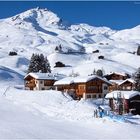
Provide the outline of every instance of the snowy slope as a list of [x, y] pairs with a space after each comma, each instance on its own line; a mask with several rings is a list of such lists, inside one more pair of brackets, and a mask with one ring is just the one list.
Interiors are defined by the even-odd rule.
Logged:
[[[133, 54], [131, 53], [136, 52], [138, 45], [140, 41], [140, 27], [138, 26], [134, 28], [120, 31], [116, 31], [111, 29], [107, 27], [94, 27], [84, 23], [72, 25], [64, 25], [65, 22], [54, 13], [46, 9], [35, 8], [24, 12], [15, 16], [5, 19], [1, 19], [0, 22], [0, 65], [15, 70], [20, 73], [24, 74], [28, 68], [29, 60], [33, 52], [34, 53], [44, 53], [48, 58], [50, 62], [53, 71], [58, 72], [69, 75], [72, 71], [77, 72], [81, 75], [88, 75], [92, 73], [94, 69], [104, 69], [104, 72], [107, 73], [114, 71], [121, 72], [126, 72], [131, 74], [139, 67], [140, 61], [139, 56]], [[56, 61], [61, 61], [69, 67], [63, 68], [53, 68]], [[61, 44], [62, 46], [63, 53], [55, 52], [55, 47]], [[16, 51], [18, 54], [18, 56], [8, 56], [9, 51]], [[99, 60], [98, 56], [102, 55], [106, 58], [103, 60]], [[91, 53], [98, 49], [100, 53]]]
[[[102, 119], [93, 117], [93, 111], [96, 106], [91, 103], [93, 102], [87, 101], [74, 101], [68, 96], [64, 95], [57, 91], [31, 91], [31, 92], [20, 89], [18, 89], [11, 87], [7, 91], [5, 95], [3, 95], [4, 87], [0, 88], [0, 125], [0, 138], [3, 139], [62, 139], [138, 139], [140, 136], [139, 131], [140, 125], [136, 125], [129, 123], [119, 122], [115, 122], [111, 120], [104, 118]], [[132, 119], [139, 121], [138, 117], [135, 118]], [[122, 131], [124, 135], [119, 135]]]

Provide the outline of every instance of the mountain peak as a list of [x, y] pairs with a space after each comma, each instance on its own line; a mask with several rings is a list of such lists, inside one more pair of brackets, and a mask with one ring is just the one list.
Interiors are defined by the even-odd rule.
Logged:
[[59, 25], [61, 21], [61, 19], [54, 13], [45, 8], [46, 9], [43, 9], [38, 7], [36, 8], [31, 9], [19, 14], [8, 19], [9, 20], [13, 23], [10, 24], [19, 25], [24, 25], [28, 23], [29, 24], [34, 25], [32, 26], [36, 25], [40, 25], [38, 26], [45, 28], [46, 26], [55, 25]]

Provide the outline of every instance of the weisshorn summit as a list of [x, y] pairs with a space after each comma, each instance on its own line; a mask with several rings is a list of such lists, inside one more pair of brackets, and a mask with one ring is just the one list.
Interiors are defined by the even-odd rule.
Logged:
[[[139, 66], [140, 62], [140, 57], [137, 53], [137, 49], [140, 43], [140, 26], [135, 27], [131, 29], [127, 29], [119, 31], [113, 30], [107, 27], [95, 27], [84, 23], [72, 25], [68, 23], [66, 26], [65, 22], [54, 13], [46, 9], [35, 8], [9, 18], [0, 20], [0, 72], [6, 74], [6, 76], [0, 75], [1, 80], [21, 81], [22, 77], [27, 71], [30, 59], [33, 53], [42, 53], [47, 57], [49, 61], [51, 66], [52, 72], [56, 72], [68, 75], [74, 72], [84, 76], [92, 74], [94, 70], [103, 69], [104, 73], [114, 72], [125, 72], [131, 74], [136, 71]], [[54, 68], [56, 62], [62, 62], [67, 67], [59, 68]], [[14, 57], [9, 56], [9, 52], [15, 52], [18, 54]]]

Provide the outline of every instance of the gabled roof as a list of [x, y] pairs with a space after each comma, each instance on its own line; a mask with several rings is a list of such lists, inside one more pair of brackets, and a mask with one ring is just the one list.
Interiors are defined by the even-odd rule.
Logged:
[[69, 85], [73, 83], [74, 83], [73, 77], [68, 77], [64, 78], [55, 82], [54, 85]]
[[108, 80], [112, 83], [114, 83], [118, 85], [122, 83], [123, 82], [125, 81], [123, 80]]
[[119, 93], [121, 96], [121, 98], [129, 99], [137, 95], [140, 95], [140, 92], [136, 91], [114, 91], [109, 93], [108, 93], [105, 98], [112, 99], [110, 98], [115, 98], [115, 100], [118, 96]]
[[123, 72], [112, 72], [106, 75], [108, 75], [117, 74], [115, 75], [127, 76], [127, 74]]
[[128, 81], [129, 82], [133, 84], [135, 83], [134, 79], [130, 79], [132, 78], [128, 79], [127, 79], [123, 81], [118, 85], [120, 85]]
[[53, 85], [68, 85], [74, 83], [85, 83], [91, 80], [96, 79], [96, 78], [101, 80], [109, 84], [112, 84], [110, 82], [105, 79], [95, 75], [91, 76], [85, 76], [71, 77], [67, 77], [60, 80], [54, 83], [56, 84]]
[[79, 76], [74, 78], [74, 83], [85, 83], [93, 79], [98, 78], [95, 76]]
[[59, 80], [65, 77], [64, 76], [64, 75], [59, 74], [47, 73], [42, 73], [36, 72], [38, 73], [31, 73], [27, 74], [24, 78], [25, 79], [29, 76], [33, 77], [34, 78], [40, 80], [38, 79], [43, 80], [47, 80], [45, 79], [50, 80]]

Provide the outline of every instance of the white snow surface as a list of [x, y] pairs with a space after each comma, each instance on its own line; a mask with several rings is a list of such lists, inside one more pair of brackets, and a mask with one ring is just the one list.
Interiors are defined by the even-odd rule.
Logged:
[[[90, 100], [88, 101], [80, 100], [82, 101], [74, 101], [67, 95], [57, 91], [29, 91], [21, 89], [10, 87], [5, 94], [3, 94], [7, 86], [1, 86], [0, 91], [1, 95], [0, 96], [0, 124], [1, 122], [0, 129], [0, 138], [3, 139], [138, 139], [140, 136], [139, 132], [140, 126], [135, 124], [120, 122], [115, 122], [106, 118], [102, 119], [98, 118], [94, 118], [93, 111], [96, 107]], [[117, 135], [122, 132], [124, 133], [121, 135]], [[102, 131], [102, 136], [101, 134]]]

